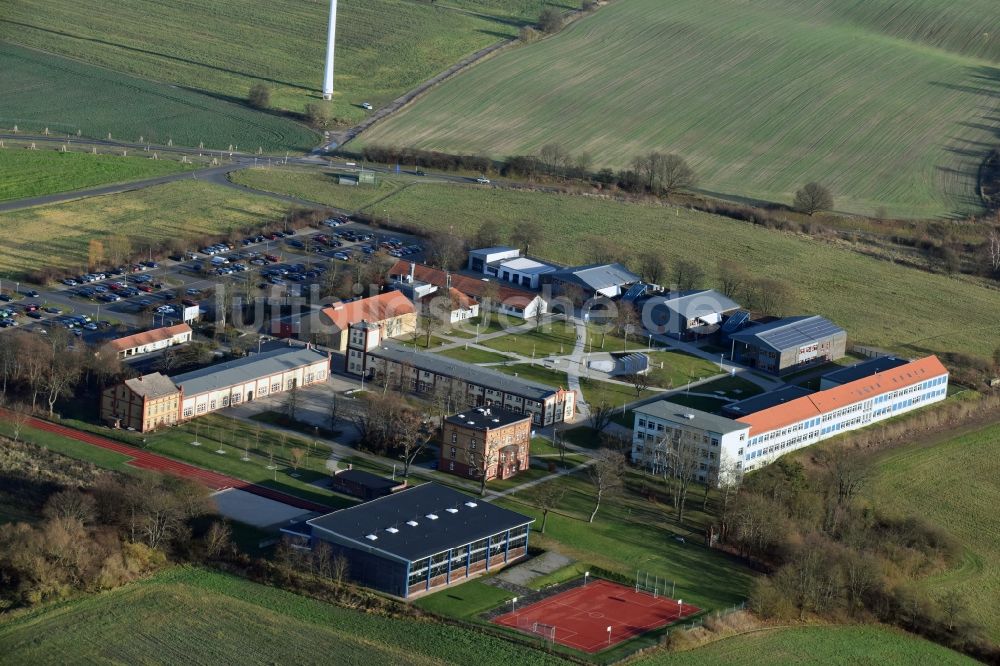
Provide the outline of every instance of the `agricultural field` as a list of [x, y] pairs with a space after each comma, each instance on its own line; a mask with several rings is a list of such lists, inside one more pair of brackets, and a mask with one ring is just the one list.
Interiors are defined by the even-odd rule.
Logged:
[[764, 666], [788, 666], [829, 663], [888, 666], [906, 666], [919, 663], [941, 665], [972, 665], [978, 662], [927, 640], [894, 629], [877, 626], [813, 626], [773, 629], [723, 639], [703, 647], [679, 653], [660, 652], [635, 661], [636, 666], [742, 666], [749, 664]]
[[[4, 73], [4, 94], [0, 96], [0, 127], [11, 129], [16, 125], [20, 131], [42, 132], [46, 127], [52, 132], [104, 139], [110, 133], [114, 139], [136, 142], [142, 137], [147, 142], [165, 144], [171, 140], [177, 145], [197, 146], [202, 142], [206, 148], [225, 150], [231, 145], [252, 153], [259, 148], [266, 152], [305, 151], [318, 142], [318, 136], [303, 125], [286, 118], [261, 113], [216, 97], [111, 71], [104, 68], [17, 46], [0, 41], [0, 60]], [[12, 31], [11, 24], [5, 20], [11, 12], [26, 5], [8, 3], [0, 23], [0, 30]], [[118, 21], [116, 12], [94, 10], [89, 16], [101, 16], [110, 21]], [[30, 31], [17, 27], [18, 34], [27, 35]], [[150, 21], [149, 27], [154, 30], [158, 25]]]
[[494, 664], [501, 666], [517, 663], [550, 664], [559, 663], [550, 656], [477, 632], [433, 622], [382, 617], [341, 608], [223, 574], [179, 566], [145, 581], [109, 592], [21, 613], [0, 622], [0, 641], [4, 646], [4, 660], [10, 663], [144, 663], [151, 662], [202, 664], [240, 663], [259, 664], [316, 662], [317, 655], [335, 655], [335, 663], [347, 665], [394, 664]]
[[[846, 244], [822, 241], [682, 208], [606, 200], [590, 197], [440, 183], [426, 183], [410, 186], [366, 209], [369, 213], [388, 214], [392, 220], [426, 231], [464, 229], [470, 236], [481, 221], [495, 225], [501, 237], [506, 237], [520, 220], [535, 223], [541, 236], [532, 246], [532, 255], [562, 263], [586, 263], [589, 239], [613, 235], [626, 257], [654, 249], [670, 267], [678, 260], [698, 256], [706, 273], [705, 287], [716, 286], [716, 262], [736, 257], [752, 277], [775, 277], [792, 283], [798, 303], [788, 314], [819, 313], [847, 329], [854, 343], [873, 345], [912, 355], [951, 351], [983, 356], [1000, 344], [1000, 336], [991, 313], [1000, 311], [1000, 293], [970, 278], [932, 274], [860, 254]], [[878, 303], [879, 317], [872, 317], [872, 303]], [[323, 189], [315, 189], [313, 198], [325, 196]], [[276, 184], [263, 189], [285, 192]]]
[[379, 200], [394, 194], [407, 184], [403, 179], [378, 175], [376, 185], [360, 185], [354, 186], [338, 185], [337, 180], [338, 171], [324, 169], [280, 168], [266, 168], [244, 169], [230, 174], [230, 180], [237, 184], [264, 191], [285, 194], [344, 210], [354, 211], [375, 205]]
[[[110, 12], [101, 0], [26, 0], [7, 5], [0, 21], [0, 39], [53, 52], [135, 76], [203, 91], [222, 99], [244, 100], [252, 83], [262, 83], [271, 89], [271, 107], [300, 113], [307, 104], [320, 101], [329, 7], [329, 0], [275, 0], [264, 3], [229, 0], [144, 2], [140, 0], [118, 0]], [[542, 0], [492, 2], [457, 0], [459, 8], [406, 0], [341, 0], [338, 11], [335, 92], [331, 115], [351, 125], [366, 116], [360, 105], [365, 100], [379, 107], [481, 48], [516, 35], [519, 22], [511, 17], [537, 16]], [[256, 114], [262, 124], [269, 119], [265, 114]]]
[[0, 201], [12, 200], [81, 189], [101, 185], [146, 179], [194, 168], [178, 161], [165, 159], [152, 160], [147, 157], [125, 157], [72, 152], [62, 153], [52, 150], [25, 150], [12, 148], [0, 149]]
[[632, 0], [610, 4], [550, 38], [500, 54], [443, 83], [404, 110], [372, 128], [350, 145], [357, 151], [368, 143], [498, 157], [537, 153], [544, 144], [556, 142], [574, 155], [589, 153], [595, 167], [627, 167], [637, 155], [654, 150], [683, 155], [700, 175], [703, 192], [790, 203], [796, 189], [810, 181], [821, 181], [833, 191], [838, 211], [918, 218], [959, 216], [980, 211], [975, 182], [979, 165], [995, 143], [1000, 121], [996, 113], [1000, 81], [1000, 17], [992, 0], [866, 0], [767, 0], [749, 3], [742, 0]]
[[195, 180], [183, 180], [134, 191], [26, 209], [0, 214], [0, 226], [4, 229], [7, 240], [0, 248], [0, 277], [17, 280], [29, 269], [48, 266], [82, 271], [86, 269], [92, 250], [90, 240], [105, 242], [112, 236], [128, 238], [132, 249], [161, 248], [176, 240], [193, 239], [206, 234], [223, 234], [235, 229], [262, 224], [280, 217], [287, 210], [287, 204], [266, 197], [252, 195]]
[[928, 444], [916, 443], [888, 453], [876, 461], [871, 493], [875, 505], [879, 510], [921, 516], [946, 530], [964, 545], [964, 555], [961, 564], [955, 569], [934, 575], [920, 582], [934, 591], [958, 590], [968, 602], [973, 619], [986, 626], [993, 641], [1000, 640], [1000, 598], [996, 593], [1000, 586], [1000, 529], [996, 517], [996, 508], [1000, 503], [1000, 466], [996, 454], [996, 444], [1000, 436], [1000, 425], [993, 425], [982, 429]]

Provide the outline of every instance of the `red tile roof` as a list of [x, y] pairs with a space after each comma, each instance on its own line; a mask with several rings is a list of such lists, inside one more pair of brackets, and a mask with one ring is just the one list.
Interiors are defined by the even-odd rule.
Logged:
[[389, 291], [379, 295], [350, 302], [336, 304], [332, 307], [324, 308], [323, 313], [331, 320], [332, 324], [342, 330], [346, 330], [350, 325], [363, 321], [378, 322], [408, 314], [412, 314], [416, 311], [412, 302], [403, 293], [396, 291]]
[[736, 419], [751, 426], [750, 435], [753, 436], [802, 421], [806, 419], [835, 411], [843, 407], [889, 392], [914, 385], [933, 377], [947, 374], [947, 370], [936, 356], [929, 356], [901, 366], [816, 393]]
[[149, 330], [113, 340], [107, 344], [118, 352], [169, 339], [177, 335], [185, 333], [191, 334], [192, 330], [188, 324], [183, 323], [172, 326]]
[[[451, 287], [475, 299], [480, 301], [488, 281], [460, 274], [451, 273]], [[502, 283], [495, 281], [491, 283], [497, 285], [497, 296], [504, 304], [524, 307], [537, 297], [535, 293], [517, 288], [506, 286]], [[415, 264], [413, 268], [415, 280], [442, 287], [446, 287], [448, 274], [444, 271], [421, 264]], [[389, 277], [409, 276], [411, 268], [411, 262], [399, 260], [390, 269], [388, 273]]]

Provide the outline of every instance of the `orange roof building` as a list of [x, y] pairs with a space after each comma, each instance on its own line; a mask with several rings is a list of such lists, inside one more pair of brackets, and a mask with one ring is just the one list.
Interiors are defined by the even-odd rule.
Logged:
[[[719, 471], [727, 458], [737, 463], [743, 471], [750, 471], [772, 462], [785, 453], [946, 399], [949, 372], [936, 356], [929, 356], [830, 388], [788, 401], [730, 421], [731, 427], [722, 428], [716, 423], [713, 429], [706, 429], [698, 435], [719, 449], [704, 448], [706, 478], [714, 478], [711, 470]], [[643, 410], [637, 409], [631, 458], [637, 463], [669, 459], [669, 452], [657, 450], [677, 436], [676, 430], [689, 430], [699, 422], [692, 414], [682, 414], [675, 419], [654, 413], [650, 422], [650, 410], [647, 405]], [[651, 438], [650, 429], [654, 423], [657, 429]], [[644, 415], [645, 423], [641, 422], [639, 414]]]
[[388, 273], [389, 279], [396, 282], [417, 281], [431, 284], [443, 289], [454, 289], [479, 302], [494, 284], [496, 288], [497, 309], [501, 312], [523, 318], [529, 318], [547, 311], [547, 303], [537, 293], [509, 286], [500, 281], [493, 281], [445, 271], [421, 264], [399, 260], [390, 269]]
[[159, 350], [175, 345], [190, 342], [192, 335], [192, 329], [187, 323], [149, 330], [113, 340], [107, 343], [109, 347], [115, 350], [120, 358], [124, 358]]
[[332, 347], [342, 352], [346, 350], [350, 326], [364, 321], [379, 327], [382, 337], [398, 337], [415, 334], [416, 326], [416, 309], [412, 301], [400, 291], [388, 291], [382, 294], [349, 302], [337, 303], [322, 310], [323, 314], [334, 329]]

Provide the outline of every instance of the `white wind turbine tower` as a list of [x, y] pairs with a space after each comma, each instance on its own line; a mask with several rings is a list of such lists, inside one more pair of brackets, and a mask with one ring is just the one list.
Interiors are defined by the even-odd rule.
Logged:
[[323, 89], [323, 100], [332, 100], [333, 90], [335, 38], [336, 26], [337, 0], [331, 0], [330, 14], [329, 18], [327, 51]]

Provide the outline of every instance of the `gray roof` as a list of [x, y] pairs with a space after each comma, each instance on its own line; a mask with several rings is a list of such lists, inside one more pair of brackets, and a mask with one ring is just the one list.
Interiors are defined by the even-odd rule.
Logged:
[[190, 396], [247, 382], [263, 377], [293, 370], [328, 358], [326, 353], [314, 349], [301, 347], [287, 347], [245, 357], [182, 374], [171, 378], [174, 383], [182, 387], [186, 395]]
[[562, 282], [569, 282], [595, 291], [614, 286], [622, 286], [638, 282], [642, 279], [618, 262], [610, 264], [596, 264], [584, 266], [569, 267], [549, 274], [552, 279]]
[[832, 371], [823, 375], [823, 379], [839, 384], [844, 384], [908, 364], [908, 360], [892, 356], [885, 356], [871, 359], [837, 370]]
[[675, 313], [685, 320], [695, 319], [705, 315], [722, 313], [737, 309], [741, 306], [730, 298], [714, 290], [690, 290], [692, 291], [677, 292], [664, 296], [654, 296], [647, 301], [657, 306], [662, 306]]
[[531, 419], [531, 414], [520, 413], [493, 407], [482, 407], [468, 410], [464, 412], [447, 417], [444, 421], [463, 427], [482, 431], [504, 427], [512, 424]]
[[633, 409], [636, 414], [645, 415], [686, 425], [692, 428], [723, 434], [744, 430], [748, 428], [747, 424], [740, 423], [728, 418], [688, 407], [662, 399]]
[[417, 369], [455, 378], [468, 382], [485, 386], [495, 390], [513, 394], [540, 402], [557, 392], [556, 388], [536, 381], [519, 378], [486, 368], [470, 364], [443, 356], [414, 350], [386, 340], [381, 346], [370, 353], [375, 356], [400, 363], [405, 363]]
[[[497, 506], [436, 483], [426, 483], [393, 494], [309, 520], [309, 524], [358, 543], [359, 547], [371, 547], [411, 562], [533, 522], [532, 518]], [[415, 521], [418, 525], [409, 525], [408, 521]], [[377, 539], [369, 539], [367, 535], [374, 535]], [[393, 534], [388, 528], [398, 530]]]
[[810, 343], [846, 334], [844, 330], [823, 317], [814, 315], [785, 318], [772, 322], [751, 327], [730, 335], [731, 339], [756, 347], [762, 347], [777, 352], [798, 348]]
[[800, 386], [786, 385], [778, 389], [757, 395], [740, 401], [727, 404], [722, 407], [722, 411], [727, 415], [736, 418], [747, 415], [773, 407], [810, 394], [813, 392]]
[[126, 380], [125, 385], [134, 393], [149, 399], [156, 399], [172, 395], [179, 392], [178, 388], [171, 379], [157, 372]]
[[482, 254], [484, 255], [519, 250], [517, 248], [506, 246], [494, 246], [492, 247], [482, 248], [470, 250], [470, 254]]

